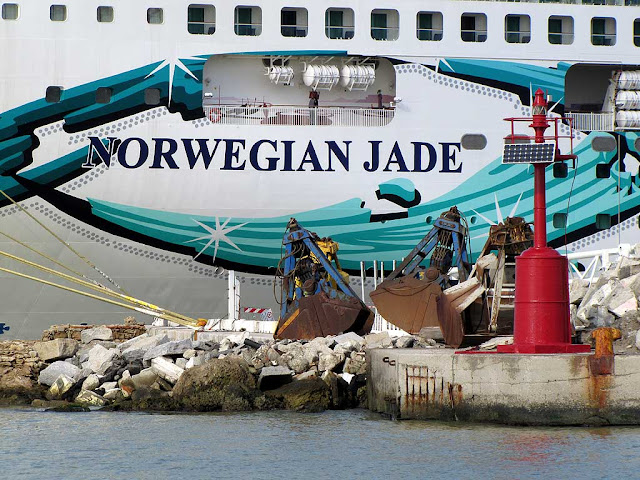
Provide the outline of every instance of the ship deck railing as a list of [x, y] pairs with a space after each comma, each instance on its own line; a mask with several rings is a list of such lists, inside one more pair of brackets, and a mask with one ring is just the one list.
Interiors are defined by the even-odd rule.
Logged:
[[329, 126], [352, 127], [378, 127], [388, 125], [394, 117], [395, 109], [391, 107], [376, 108], [346, 107], [306, 107], [287, 105], [208, 105], [202, 106], [206, 117], [212, 124], [233, 125], [274, 125], [297, 126]]
[[575, 130], [584, 131], [614, 131], [614, 114], [610, 113], [584, 112], [585, 113], [575, 112], [566, 113], [566, 117], [572, 119], [572, 126]]

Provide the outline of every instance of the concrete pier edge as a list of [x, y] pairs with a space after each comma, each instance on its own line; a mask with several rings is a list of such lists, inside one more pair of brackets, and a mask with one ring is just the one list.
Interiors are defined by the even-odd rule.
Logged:
[[367, 352], [367, 388], [369, 409], [400, 419], [428, 419], [524, 425], [640, 425], [640, 355], [615, 355], [609, 373], [597, 374], [602, 370], [594, 367], [593, 354], [543, 354], [531, 355], [509, 354], [492, 354], [456, 355], [454, 350], [373, 349]]

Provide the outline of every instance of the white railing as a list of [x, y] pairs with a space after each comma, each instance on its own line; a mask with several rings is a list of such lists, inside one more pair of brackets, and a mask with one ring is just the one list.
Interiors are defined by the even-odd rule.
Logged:
[[591, 113], [569, 113], [565, 115], [572, 120], [572, 125], [574, 129], [581, 131], [614, 131], [614, 115], [611, 113]]
[[[573, 253], [567, 255], [569, 262], [569, 276], [570, 280], [577, 279], [587, 280], [591, 283], [598, 278], [600, 274], [607, 270], [613, 263], [614, 261], [618, 261], [620, 257], [629, 257], [631, 249], [631, 244], [622, 244], [615, 248], [598, 250], [592, 251]], [[577, 266], [578, 262], [585, 268], [581, 271]]]
[[221, 106], [203, 106], [205, 116], [211, 123], [227, 125], [255, 125], [320, 126], [367, 127], [376, 127], [388, 125], [393, 118], [395, 110], [391, 108], [382, 108], [320, 107], [314, 108], [291, 106], [276, 106], [270, 105], [248, 106], [219, 105]]

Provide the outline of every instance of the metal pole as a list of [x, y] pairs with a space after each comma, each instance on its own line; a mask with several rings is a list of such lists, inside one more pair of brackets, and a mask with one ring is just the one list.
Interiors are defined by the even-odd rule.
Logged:
[[366, 271], [364, 265], [364, 261], [360, 261], [361, 277], [361, 298], [364, 303], [365, 299], [365, 285]]
[[534, 248], [542, 248], [546, 247], [546, 210], [545, 179], [545, 170], [546, 164], [538, 164], [534, 164]]

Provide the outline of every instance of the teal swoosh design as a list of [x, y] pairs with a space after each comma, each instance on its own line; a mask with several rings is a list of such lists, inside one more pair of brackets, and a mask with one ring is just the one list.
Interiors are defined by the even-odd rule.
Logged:
[[[455, 204], [470, 221], [471, 250], [477, 254], [485, 243], [490, 224], [482, 217], [497, 223], [496, 197], [502, 214], [505, 218], [518, 203], [516, 214], [533, 221], [533, 179], [531, 166], [505, 165], [498, 159], [452, 191], [433, 201], [408, 209], [408, 218], [378, 223], [370, 223], [370, 210], [361, 208], [361, 200], [357, 198], [321, 209], [293, 214], [302, 226], [322, 236], [330, 236], [339, 243], [341, 264], [347, 269], [358, 270], [360, 260], [389, 262], [403, 258], [426, 234], [431, 227], [424, 222], [427, 217], [434, 219]], [[198, 221], [212, 228], [227, 221], [226, 228], [247, 224], [227, 234], [230, 243], [221, 239], [216, 257], [236, 264], [275, 268], [280, 260], [282, 235], [290, 216], [266, 218], [219, 218], [139, 208], [89, 198], [94, 215], [130, 230], [178, 245], [194, 245], [194, 256], [206, 246], [208, 239], [195, 240], [207, 234]], [[618, 178], [614, 175], [609, 179], [595, 179], [596, 164], [611, 161], [614, 154], [595, 153], [590, 147], [592, 134], [579, 145], [575, 152], [579, 157], [574, 190], [571, 192], [571, 179], [554, 179], [551, 168], [547, 168], [548, 239], [552, 240], [562, 238], [565, 229], [555, 229], [552, 224], [553, 213], [566, 213], [568, 199], [571, 194], [571, 208], [568, 217], [568, 233], [595, 224], [595, 213], [617, 214], [618, 208]], [[621, 211], [639, 206], [638, 191], [629, 174], [623, 174], [620, 180], [624, 193], [621, 199]], [[215, 245], [211, 245], [203, 252], [213, 256]], [[612, 172], [617, 170], [615, 163]]]
[[445, 62], [439, 62], [439, 71], [446, 73], [454, 73], [468, 75], [517, 85], [535, 91], [539, 88], [552, 95], [554, 99], [560, 100], [564, 95], [565, 74], [571, 65], [564, 62], [558, 63], [556, 69], [520, 63], [504, 61], [465, 59], [451, 59], [447, 58]]
[[[505, 166], [497, 159], [461, 185], [434, 200], [409, 208], [407, 218], [371, 223], [371, 210], [361, 207], [361, 200], [357, 198], [315, 210], [268, 218], [219, 218], [139, 208], [95, 199], [89, 199], [94, 215], [123, 228], [181, 247], [194, 247], [194, 256], [207, 245], [207, 230], [224, 224], [230, 244], [224, 238], [219, 241], [217, 257], [238, 265], [275, 267], [280, 259], [281, 238], [289, 217], [295, 216], [303, 226], [323, 236], [330, 236], [340, 244], [340, 258], [345, 268], [358, 270], [360, 260], [399, 260], [419, 242], [431, 227], [424, 219], [434, 219], [453, 205], [457, 205], [469, 220], [473, 252], [479, 252], [490, 224], [484, 218], [497, 222], [496, 197], [504, 217], [518, 204], [516, 214], [532, 221], [533, 197], [533, 178], [527, 166]], [[33, 133], [38, 127], [64, 119], [66, 131], [78, 131], [157, 106], [145, 104], [145, 88], [157, 88], [160, 92], [160, 105], [167, 105], [169, 94], [169, 65], [150, 75], [162, 63], [158, 62], [123, 73], [65, 90], [59, 103], [49, 103], [42, 98], [0, 114], [0, 170], [15, 169], [29, 161], [36, 137]], [[597, 164], [614, 162], [614, 153], [596, 153], [590, 147], [591, 135], [577, 147], [579, 159], [568, 222], [568, 233], [593, 226], [596, 213], [617, 214], [619, 196], [621, 212], [634, 211], [639, 207], [637, 181], [626, 173], [606, 179], [596, 179], [595, 168]], [[559, 98], [564, 95], [564, 77], [569, 64], [560, 63], [555, 69], [510, 62], [458, 59], [448, 59], [439, 65], [440, 70], [515, 84], [528, 89], [530, 82]], [[202, 115], [201, 84], [204, 64], [209, 56], [203, 55], [200, 60], [181, 60], [197, 78], [175, 68], [170, 111], [187, 113], [191, 119]], [[54, 186], [89, 171], [80, 167], [88, 155], [86, 147], [19, 174], [42, 185]], [[571, 186], [571, 179], [553, 179], [550, 170], [547, 174], [548, 226], [549, 240], [561, 239], [565, 231], [552, 228], [552, 214], [566, 212]], [[408, 179], [398, 178], [380, 185], [380, 191], [410, 200], [412, 185]], [[0, 188], [13, 197], [32, 195], [15, 178], [0, 175]], [[112, 89], [111, 103], [96, 104], [95, 93], [98, 86]], [[624, 138], [632, 150], [637, 134], [627, 133]], [[215, 246], [211, 244], [204, 253], [213, 255]], [[617, 172], [617, 165], [613, 163], [612, 172]], [[257, 55], [275, 52], [252, 52]]]

